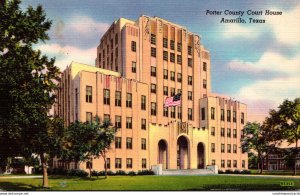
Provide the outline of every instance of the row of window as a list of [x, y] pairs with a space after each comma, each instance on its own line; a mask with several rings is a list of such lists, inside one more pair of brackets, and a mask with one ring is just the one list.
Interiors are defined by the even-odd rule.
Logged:
[[[122, 167], [122, 158], [115, 158], [115, 168], [117, 169], [121, 169]], [[131, 169], [133, 166], [133, 162], [132, 158], [126, 158], [126, 167], [127, 169]], [[111, 162], [110, 158], [106, 158], [106, 167], [107, 169], [111, 169]], [[146, 158], [142, 158], [142, 169], [147, 168], [147, 162]], [[90, 169], [89, 168], [93, 169], [93, 163], [91, 162], [86, 162], [86, 169]]]
[[[170, 117], [172, 118], [176, 118], [176, 107], [170, 107]], [[192, 108], [188, 108], [188, 120], [193, 120], [193, 112]], [[178, 119], [182, 119], [182, 109], [181, 107], [177, 107], [178, 112], [177, 113], [177, 117]], [[163, 112], [163, 116], [165, 117], [169, 117], [169, 111], [168, 107], [166, 108], [164, 108]]]
[[[211, 152], [214, 153], [215, 153], [216, 150], [215, 143], [211, 143]], [[237, 153], [237, 145], [235, 144], [234, 143], [232, 149], [233, 153]], [[221, 153], [225, 153], [225, 144], [221, 144]], [[231, 153], [231, 144], [227, 144], [227, 153]]]
[[[221, 160], [221, 168], [225, 168], [225, 160]], [[231, 168], [231, 160], [227, 160], [227, 168]], [[233, 160], [233, 168], [237, 168], [237, 160]], [[242, 168], [245, 168], [245, 160], [242, 160]], [[212, 160], [212, 165], [215, 165], [216, 161], [215, 163], [215, 160]]]
[[[122, 147], [122, 138], [120, 137], [115, 137], [115, 148], [117, 149], [121, 149]], [[127, 137], [126, 140], [126, 149], [132, 149], [132, 139], [131, 137]], [[146, 140], [145, 138], [141, 138], [141, 148], [142, 150], [146, 150]]]
[[[216, 132], [215, 127], [211, 127], [211, 135], [214, 136], [215, 136], [216, 133], [214, 132]], [[237, 129], [233, 129], [233, 138], [237, 138]], [[227, 137], [231, 137], [231, 129], [229, 128], [227, 128]], [[225, 128], [221, 128], [221, 136], [224, 137], [225, 137]]]
[[[232, 121], [235, 123], [237, 122], [237, 118], [236, 111], [233, 111], [233, 117], [232, 117], [231, 116], [231, 110], [227, 110], [227, 122], [231, 122], [231, 119], [232, 118]], [[225, 121], [225, 110], [223, 109], [221, 109], [220, 117], [221, 121]], [[211, 117], [209, 117], [213, 120], [215, 120], [215, 107], [211, 107]], [[204, 120], [205, 120], [205, 108], [201, 108], [201, 119]], [[244, 124], [244, 114], [245, 113], [241, 112], [241, 123]]]
[[[175, 53], [170, 52], [170, 59], [169, 57], [169, 53], [167, 51], [163, 51], [163, 60], [166, 61], [171, 60], [169, 61], [175, 63], [176, 60]], [[182, 55], [177, 54], [177, 64], [182, 65]], [[152, 47], [151, 48], [151, 57], [156, 57], [156, 48]], [[193, 66], [193, 62], [192, 58], [188, 58], [188, 66], [191, 67]]]

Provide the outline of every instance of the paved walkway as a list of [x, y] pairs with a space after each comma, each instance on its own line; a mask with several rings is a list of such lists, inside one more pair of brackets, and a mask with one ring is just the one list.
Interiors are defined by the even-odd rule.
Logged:
[[288, 178], [293, 178], [297, 179], [299, 178], [300, 180], [300, 176], [299, 175], [295, 176], [289, 175], [262, 175], [246, 174], [219, 174], [219, 175], [234, 176], [241, 176], [256, 177], [273, 177], [277, 178], [275, 177]]
[[25, 179], [28, 178], [41, 178], [44, 176], [40, 175], [27, 175], [29, 176], [25, 175], [23, 176], [0, 176], [0, 179], [10, 179], [25, 178]]

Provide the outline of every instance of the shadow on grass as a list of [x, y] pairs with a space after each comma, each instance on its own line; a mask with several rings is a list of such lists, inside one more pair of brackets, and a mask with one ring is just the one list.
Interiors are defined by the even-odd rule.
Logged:
[[1, 190], [10, 191], [30, 191], [45, 190], [49, 190], [49, 188], [45, 188], [41, 186], [35, 186], [28, 184], [12, 182], [8, 182], [6, 181], [4, 182], [0, 182], [0, 188]]

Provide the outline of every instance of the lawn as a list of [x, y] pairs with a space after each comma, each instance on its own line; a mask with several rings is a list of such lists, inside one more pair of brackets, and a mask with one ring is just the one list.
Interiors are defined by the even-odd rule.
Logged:
[[[21, 191], [40, 190], [206, 190], [204, 191], [213, 190], [287, 190], [300, 189], [300, 179], [298, 178], [268, 177], [266, 180], [266, 177], [235, 176], [225, 175], [207, 175], [203, 176], [109, 176], [108, 180], [101, 177], [97, 178], [93, 178], [59, 177], [52, 176], [49, 181], [50, 187], [49, 189], [45, 189], [41, 188], [42, 178], [21, 178], [17, 179], [7, 178], [0, 178], [0, 189], [3, 190]], [[294, 187], [282, 187], [279, 183], [283, 181], [294, 181]]]

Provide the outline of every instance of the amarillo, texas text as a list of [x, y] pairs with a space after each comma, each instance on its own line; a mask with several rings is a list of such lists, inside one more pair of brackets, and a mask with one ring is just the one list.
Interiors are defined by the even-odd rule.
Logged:
[[[282, 11], [266, 10], [249, 10], [243, 11], [239, 10], [227, 10], [223, 11], [215, 10], [206, 10], [206, 15], [224, 15], [229, 17], [227, 18], [222, 17], [220, 21], [220, 23], [266, 23], [266, 19], [264, 18], [259, 17], [261, 16], [278, 16], [283, 14]], [[243, 16], [247, 16], [245, 15], [249, 16], [248, 19], [244, 19]]]

